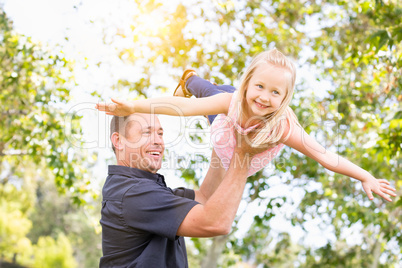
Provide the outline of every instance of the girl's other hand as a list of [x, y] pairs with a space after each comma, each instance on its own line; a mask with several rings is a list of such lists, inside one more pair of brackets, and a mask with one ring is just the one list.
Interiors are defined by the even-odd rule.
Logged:
[[396, 189], [392, 188], [387, 180], [383, 179], [377, 179], [373, 177], [370, 178], [362, 182], [362, 184], [363, 188], [370, 200], [373, 200], [373, 196], [372, 192], [380, 196], [386, 200], [390, 202], [392, 201], [389, 196], [394, 196], [395, 198], [396, 194], [395, 193]]
[[135, 106], [133, 102], [127, 101], [119, 100], [112, 98], [112, 103], [99, 103], [94, 107], [100, 111], [105, 111], [107, 115], [122, 116], [127, 116], [131, 114], [135, 113]]

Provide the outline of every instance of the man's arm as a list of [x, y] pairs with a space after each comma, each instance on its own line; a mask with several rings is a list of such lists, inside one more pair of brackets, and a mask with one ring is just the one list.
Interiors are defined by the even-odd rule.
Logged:
[[[220, 184], [210, 197], [204, 204], [198, 204], [191, 209], [185, 218], [177, 231], [177, 235], [181, 236], [198, 237], [208, 237], [228, 234], [230, 230], [240, 203], [247, 179], [248, 170], [250, 165], [252, 155], [263, 151], [267, 148], [258, 148], [260, 149], [251, 148], [248, 142], [247, 136], [241, 136], [241, 140], [238, 139], [236, 147], [228, 170], [225, 174]], [[209, 181], [215, 178], [208, 177]], [[212, 186], [209, 190], [214, 189]]]
[[210, 165], [207, 173], [201, 185], [199, 190], [195, 190], [195, 200], [201, 204], [205, 204], [208, 199], [209, 199], [216, 190], [222, 181], [226, 171], [223, 167], [219, 158], [216, 153], [214, 149], [213, 149], [211, 157]]
[[[205, 203], [194, 206], [189, 212], [181, 224], [177, 232], [177, 236], [202, 237], [208, 237], [228, 234], [229, 232], [240, 202], [247, 178], [249, 163], [249, 157], [244, 153], [237, 149], [236, 149], [229, 168], [219, 186], [213, 194]], [[243, 165], [236, 163], [237, 161], [246, 163]]]

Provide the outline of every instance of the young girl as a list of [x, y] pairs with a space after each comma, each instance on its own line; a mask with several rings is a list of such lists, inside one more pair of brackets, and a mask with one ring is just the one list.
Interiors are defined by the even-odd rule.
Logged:
[[[295, 65], [281, 53], [276, 48], [259, 54], [253, 60], [242, 76], [240, 86], [237, 90], [230, 86], [216, 86], [198, 77], [193, 70], [186, 70], [183, 75], [173, 97], [156, 98], [144, 100], [126, 101], [112, 99], [113, 104], [100, 103], [96, 105], [97, 109], [111, 115], [124, 116], [134, 113], [150, 113], [185, 116], [200, 115], [219, 115], [215, 118], [210, 116], [209, 120], [211, 124], [211, 140], [213, 144], [213, 150], [212, 157], [219, 156], [221, 166], [211, 166], [206, 176], [221, 177], [224, 171], [228, 168], [236, 143], [234, 130], [244, 135], [252, 131], [255, 135], [251, 142], [254, 148], [264, 146], [268, 150], [254, 156], [252, 160], [249, 175], [254, 174], [268, 164], [286, 144], [316, 161], [329, 170], [360, 180], [370, 200], [373, 199], [372, 191], [388, 201], [392, 201], [388, 195], [395, 196], [395, 190], [390, 186], [388, 180], [374, 178], [370, 173], [338, 155], [327, 150], [305, 132], [298, 122], [295, 115], [289, 106], [293, 93], [296, 75]], [[189, 98], [193, 93], [198, 98]]]

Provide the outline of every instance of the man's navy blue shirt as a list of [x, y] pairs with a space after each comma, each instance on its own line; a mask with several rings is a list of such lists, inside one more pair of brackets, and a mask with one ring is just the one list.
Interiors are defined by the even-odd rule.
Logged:
[[188, 267], [186, 248], [183, 237], [176, 236], [178, 228], [190, 210], [198, 203], [194, 201], [195, 195], [193, 190], [183, 188], [171, 189], [166, 186], [163, 176], [134, 168], [116, 165], [111, 165], [109, 169], [109, 173], [102, 191], [103, 197], [101, 215], [103, 256], [100, 260], [100, 267]]

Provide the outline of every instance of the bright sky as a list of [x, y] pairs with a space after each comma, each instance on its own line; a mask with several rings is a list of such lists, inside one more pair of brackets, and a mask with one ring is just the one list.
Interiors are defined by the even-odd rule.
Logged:
[[[36, 41], [53, 46], [60, 44], [65, 54], [76, 62], [76, 79], [79, 85], [71, 92], [74, 98], [70, 108], [73, 111], [81, 110], [84, 115], [83, 126], [88, 148], [99, 147], [101, 154], [100, 168], [95, 172], [100, 178], [104, 178], [106, 173], [106, 161], [102, 161], [102, 156], [106, 159], [112, 157], [107, 130], [108, 118], [92, 109], [98, 100], [86, 93], [96, 90], [101, 94], [103, 99], [107, 100], [116, 94], [111, 88], [118, 77], [128, 77], [135, 74], [135, 69], [122, 64], [116, 56], [116, 51], [110, 46], [104, 44], [102, 37], [103, 25], [124, 25], [129, 21], [131, 12], [135, 12], [132, 1], [88, 0], [0, 0], [4, 5], [4, 9], [7, 14], [14, 22], [14, 27], [17, 32], [30, 36]], [[177, 125], [183, 123], [180, 119], [161, 116], [161, 121], [166, 133], [166, 142], [172, 149], [171, 156], [174, 157], [174, 151], [187, 150], [185, 144], [177, 145], [178, 132]], [[331, 234], [324, 235], [317, 227], [317, 220], [312, 219], [311, 224], [307, 226], [309, 235], [305, 243], [318, 247], [324, 245], [327, 241], [321, 237], [334, 238]], [[300, 230], [295, 230], [289, 223], [279, 219], [272, 221], [272, 228], [279, 232], [293, 230], [292, 237], [296, 242], [301, 235]], [[169, 177], [168, 184], [172, 188], [183, 185], [182, 181], [176, 177], [172, 168], [165, 168], [160, 172]], [[285, 192], [290, 190], [278, 179], [273, 178], [270, 182], [271, 189], [268, 194], [273, 196], [277, 193]], [[162, 76], [162, 80], [173, 90], [168, 95], [172, 94], [176, 83], [168, 78]], [[253, 221], [253, 216], [245, 216], [240, 223], [244, 226], [249, 226]], [[246, 210], [251, 213], [258, 213], [259, 210], [257, 204], [252, 204]], [[210, 151], [208, 147], [197, 150], [209, 158]], [[296, 204], [303, 193], [294, 193], [288, 193], [294, 197]], [[108, 64], [95, 65], [100, 59]], [[242, 203], [240, 211], [244, 209], [246, 204]], [[289, 206], [289, 212], [294, 209]], [[316, 84], [317, 88], [323, 86]], [[205, 137], [209, 137], [208, 132]]]

